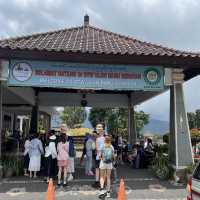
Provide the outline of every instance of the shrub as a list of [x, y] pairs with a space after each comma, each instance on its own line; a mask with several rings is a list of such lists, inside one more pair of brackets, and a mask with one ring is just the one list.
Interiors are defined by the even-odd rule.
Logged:
[[163, 142], [169, 144], [169, 133], [165, 133], [167, 134], [163, 135]]
[[9, 154], [4, 156], [3, 156], [2, 160], [2, 164], [3, 168], [4, 176], [8, 169], [12, 171], [12, 175], [14, 175], [18, 176], [22, 174], [23, 172], [23, 161], [22, 157], [19, 156], [14, 154]]
[[152, 164], [152, 168], [154, 172], [157, 177], [163, 180], [168, 179], [170, 175], [170, 171], [168, 163], [169, 163], [168, 158], [169, 157], [162, 155], [160, 155], [158, 156], [154, 159]]

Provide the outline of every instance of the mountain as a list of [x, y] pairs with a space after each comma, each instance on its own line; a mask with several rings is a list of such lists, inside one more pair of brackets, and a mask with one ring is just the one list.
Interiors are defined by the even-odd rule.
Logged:
[[168, 121], [164, 121], [156, 119], [150, 119], [149, 123], [146, 125], [145, 126], [142, 131], [142, 133], [150, 133], [158, 135], [163, 135], [169, 131], [169, 123]]
[[[169, 123], [170, 122], [156, 119], [150, 119], [148, 124], [143, 128], [142, 133], [149, 133], [159, 135], [163, 135], [169, 131]], [[88, 118], [89, 116], [90, 109], [86, 109], [87, 115], [87, 117], [84, 123], [83, 122], [83, 127], [87, 128], [91, 128], [92, 130], [92, 126]]]

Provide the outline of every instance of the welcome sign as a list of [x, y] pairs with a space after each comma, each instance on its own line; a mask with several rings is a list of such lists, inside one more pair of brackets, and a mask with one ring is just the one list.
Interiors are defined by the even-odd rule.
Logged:
[[62, 88], [77, 89], [83, 89], [106, 90], [124, 90], [128, 91], [135, 90], [142, 90], [147, 91], [162, 90], [164, 87], [164, 73], [162, 67], [154, 66], [121, 65], [93, 64], [74, 63], [54, 62], [39, 61], [21, 60], [11, 60], [10, 65], [10, 71], [9, 76], [8, 85], [13, 86], [21, 86], [44, 87]]

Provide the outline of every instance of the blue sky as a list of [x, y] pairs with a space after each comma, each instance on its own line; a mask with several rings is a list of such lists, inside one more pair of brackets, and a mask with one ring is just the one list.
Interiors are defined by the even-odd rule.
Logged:
[[[83, 16], [87, 13], [90, 17], [90, 21], [92, 25], [139, 39], [146, 41], [155, 43], [174, 48], [185, 50], [196, 51], [200, 51], [200, 28], [199, 24], [200, 14], [200, 0], [108, 0], [40, 0], [0, 0], [0, 38], [10, 37], [24, 35], [37, 32], [43, 32], [62, 28], [78, 26], [83, 24]], [[169, 94], [165, 93], [147, 102], [138, 106], [137, 109], [141, 109], [151, 114], [153, 118], [168, 120], [169, 112]], [[184, 84], [185, 97], [187, 111], [193, 111], [200, 107], [200, 92], [199, 88], [200, 82], [200, 77], [197, 77]], [[160, 105], [159, 109], [156, 108]]]

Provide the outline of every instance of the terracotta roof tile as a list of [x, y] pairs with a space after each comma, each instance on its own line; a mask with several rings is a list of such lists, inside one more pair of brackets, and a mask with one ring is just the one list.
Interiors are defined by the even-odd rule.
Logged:
[[157, 45], [150, 43], [145, 42], [129, 37], [107, 31], [88, 25], [89, 26], [84, 26], [66, 29], [44, 33], [40, 33], [31, 35], [8, 39], [0, 40], [0, 49], [6, 48], [13, 49], [25, 50], [52, 51], [77, 52], [95, 54], [110, 54], [133, 55], [142, 55], [163, 56], [167, 56], [200, 57], [200, 54], [176, 50]]

